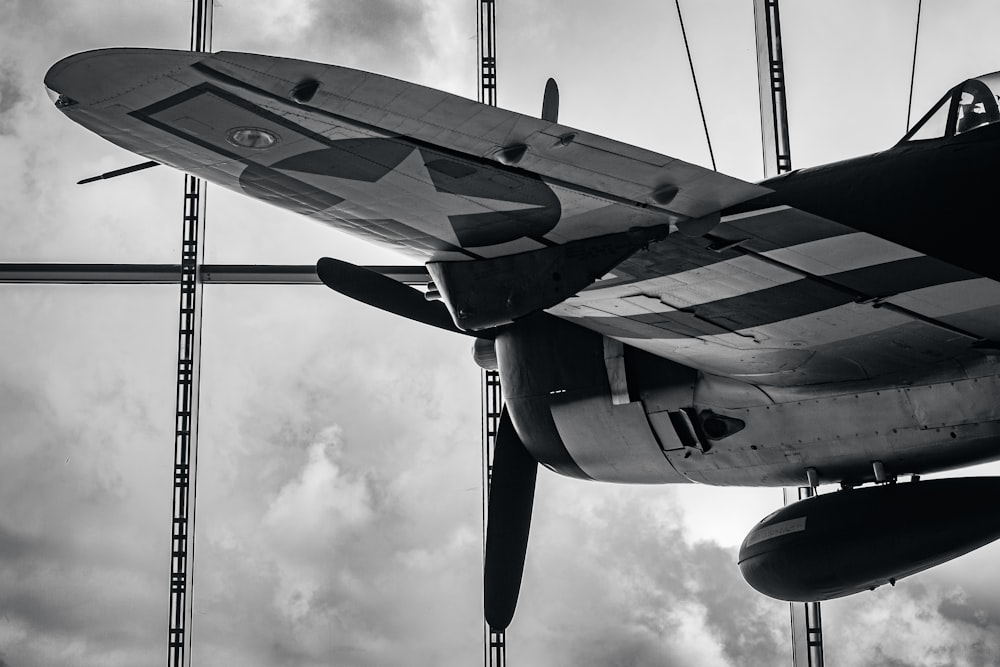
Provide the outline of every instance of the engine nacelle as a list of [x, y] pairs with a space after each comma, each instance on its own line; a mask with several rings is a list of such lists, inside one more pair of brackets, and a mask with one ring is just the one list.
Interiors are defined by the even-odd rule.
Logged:
[[532, 456], [554, 471], [577, 478], [630, 483], [673, 483], [690, 481], [676, 471], [665, 454], [663, 439], [651, 424], [644, 401], [638, 396], [645, 385], [656, 384], [656, 400], [646, 403], [690, 409], [698, 376], [693, 369], [635, 350], [596, 333], [543, 314], [522, 319], [496, 336], [495, 348], [506, 404], [517, 432]]
[[784, 601], [819, 601], [845, 596], [895, 581], [966, 553], [1000, 538], [1000, 477], [946, 479], [886, 485], [825, 494], [795, 502], [766, 517], [751, 530], [740, 548], [739, 565], [747, 584], [765, 595]]

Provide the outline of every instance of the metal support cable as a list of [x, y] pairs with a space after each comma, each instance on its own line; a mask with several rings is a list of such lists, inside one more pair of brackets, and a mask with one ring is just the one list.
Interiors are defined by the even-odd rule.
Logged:
[[906, 132], [909, 132], [910, 128], [912, 107], [915, 76], [915, 70], [917, 58], [920, 22], [922, 5], [922, 0], [918, 0], [917, 15], [916, 22], [910, 83], [906, 125]]
[[713, 170], [717, 171], [717, 169], [702, 101], [693, 63], [693, 59], [691, 53], [683, 21], [680, 4], [680, 0], [675, 0], [676, 7], [681, 30], [686, 52], [690, 68], [698, 105], [703, 125], [712, 166]]

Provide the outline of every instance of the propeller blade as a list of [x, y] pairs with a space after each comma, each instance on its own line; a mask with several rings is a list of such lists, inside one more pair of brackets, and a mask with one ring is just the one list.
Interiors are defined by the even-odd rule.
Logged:
[[555, 123], [558, 122], [559, 102], [559, 92], [557, 84], [553, 78], [549, 78], [546, 83], [543, 98], [543, 104], [541, 116], [543, 120]]
[[336, 292], [391, 313], [419, 322], [450, 331], [476, 337], [490, 337], [488, 332], [467, 332], [457, 328], [447, 308], [441, 301], [428, 301], [422, 293], [398, 281], [366, 268], [324, 256], [317, 264], [317, 274], [321, 281]]
[[484, 576], [484, 608], [486, 620], [494, 631], [504, 630], [510, 623], [514, 613], [521, 583], [529, 534], [537, 468], [537, 463], [528, 452], [516, 432], [505, 407], [502, 413], [496, 437], [489, 496], [487, 533]]

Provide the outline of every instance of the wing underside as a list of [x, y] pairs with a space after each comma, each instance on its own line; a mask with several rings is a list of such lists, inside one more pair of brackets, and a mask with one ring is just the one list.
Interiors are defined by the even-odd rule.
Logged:
[[[640, 148], [395, 79], [341, 67], [241, 53], [204, 54], [144, 49], [112, 49], [74, 55], [54, 65], [45, 83], [66, 98], [62, 110], [74, 120], [123, 147], [215, 183], [292, 210], [427, 261], [451, 261], [503, 256], [596, 236], [696, 218], [765, 193], [767, 189]], [[309, 88], [308, 101], [297, 91]]]
[[[642, 228], [672, 227], [762, 195], [769, 190], [662, 155], [570, 128], [378, 75], [316, 63], [237, 53], [206, 54], [140, 49], [114, 49], [74, 55], [52, 67], [45, 83], [62, 96], [57, 104], [69, 117], [117, 144], [149, 158], [430, 262], [470, 261], [503, 257]], [[793, 208], [777, 207], [728, 217], [706, 237], [673, 233], [631, 256], [600, 281], [547, 311], [640, 348], [711, 373], [782, 385], [861, 380], [989, 353], [1000, 338], [1000, 284], [893, 243]]]
[[1000, 283], [874, 236], [792, 208], [781, 207], [728, 217], [708, 238], [675, 235], [631, 257], [596, 284], [548, 312], [654, 353], [709, 372], [768, 384], [785, 385], [863, 380], [916, 369], [930, 369], [995, 351], [1000, 335]]

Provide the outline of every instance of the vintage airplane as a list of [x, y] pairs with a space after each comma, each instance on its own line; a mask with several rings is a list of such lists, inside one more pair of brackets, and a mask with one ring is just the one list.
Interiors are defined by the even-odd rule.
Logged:
[[740, 567], [751, 586], [784, 600], [822, 600], [875, 587], [969, 551], [1000, 536], [1000, 479], [895, 482], [897, 478], [1000, 458], [1000, 273], [988, 226], [998, 210], [994, 186], [1000, 171], [1000, 73], [967, 80], [950, 89], [896, 146], [880, 153], [790, 173], [755, 185], [675, 159], [558, 124], [552, 99], [539, 119], [401, 81], [341, 67], [241, 53], [198, 53], [144, 49], [107, 49], [70, 56], [52, 67], [44, 80], [60, 110], [74, 121], [135, 153], [409, 254], [427, 265], [426, 294], [362, 267], [327, 258], [319, 260], [318, 275], [333, 289], [393, 312], [476, 338], [476, 359], [501, 373], [506, 405], [497, 436], [485, 572], [485, 615], [494, 629], [506, 628], [514, 612], [527, 544], [537, 463], [566, 476], [612, 482], [776, 486], [839, 483], [844, 490], [795, 503], [766, 518], [751, 531], [741, 548]]

